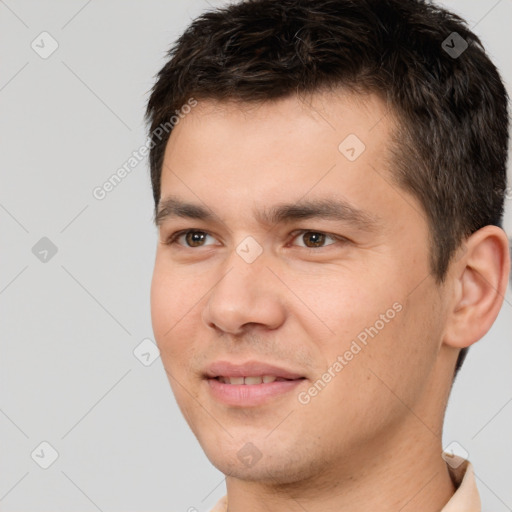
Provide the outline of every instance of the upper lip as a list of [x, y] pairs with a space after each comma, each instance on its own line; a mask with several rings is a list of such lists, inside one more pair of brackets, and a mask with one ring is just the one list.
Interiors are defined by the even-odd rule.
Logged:
[[278, 378], [293, 379], [303, 378], [304, 376], [291, 370], [286, 369], [278, 366], [259, 361], [249, 361], [244, 363], [238, 364], [227, 361], [217, 361], [207, 366], [205, 373], [206, 377], [210, 378], [223, 377], [242, 377], [265, 376], [274, 376]]

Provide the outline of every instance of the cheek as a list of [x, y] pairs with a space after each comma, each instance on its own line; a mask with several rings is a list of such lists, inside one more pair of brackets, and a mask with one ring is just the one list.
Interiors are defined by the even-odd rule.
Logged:
[[169, 279], [161, 270], [161, 266], [156, 263], [154, 268], [150, 294], [151, 312], [151, 317], [153, 329], [158, 344], [160, 344], [167, 329], [172, 326], [172, 316], [174, 296], [170, 287], [171, 284]]
[[[387, 403], [389, 407], [394, 406], [399, 413], [405, 403], [412, 408], [417, 403], [436, 361], [438, 341], [442, 321], [440, 312], [432, 311], [437, 308], [429, 291], [424, 289], [413, 297], [396, 293], [387, 299], [397, 299], [394, 304], [399, 305], [400, 311], [396, 311], [393, 318], [389, 320], [390, 315], [386, 315], [386, 309], [375, 311], [378, 315], [374, 317], [364, 329], [366, 344], [358, 356], [360, 363], [355, 363], [366, 375], [376, 397], [381, 396], [381, 403]], [[384, 313], [384, 321], [379, 322], [381, 313]], [[385, 301], [382, 306], [389, 307]]]
[[154, 271], [151, 286], [150, 300], [151, 304], [151, 319], [154, 336], [164, 365], [167, 371], [175, 370], [185, 355], [184, 347], [179, 346], [182, 339], [185, 346], [187, 337], [183, 330], [187, 323], [187, 312], [186, 301], [183, 296], [183, 289], [173, 273], [165, 269], [157, 261]]
[[[151, 305], [151, 316], [153, 331], [163, 364], [168, 374], [175, 375], [178, 380], [182, 381], [184, 377], [190, 378], [190, 362], [196, 359], [194, 340], [197, 338], [197, 330], [202, 304], [200, 300], [204, 293], [203, 288], [194, 285], [197, 277], [181, 275], [175, 268], [164, 264], [157, 259], [154, 270], [151, 285], [150, 299]], [[180, 394], [180, 388], [171, 378], [171, 385], [176, 393]]]
[[[407, 294], [400, 288], [398, 275], [385, 274], [378, 277], [372, 273], [357, 273], [340, 271], [317, 277], [314, 282], [310, 279], [302, 281], [295, 279], [295, 289], [314, 314], [314, 321], [310, 321], [313, 316], [309, 311], [298, 320], [313, 342], [313, 348], [322, 364], [321, 373], [331, 367], [331, 372], [337, 375], [345, 374], [345, 378], [339, 378], [334, 386], [350, 387], [375, 378], [370, 370], [385, 371], [388, 380], [401, 375], [404, 365], [409, 368], [408, 361], [422, 362], [422, 351], [429, 348], [422, 346], [427, 329], [422, 324], [426, 314], [422, 305], [406, 299]], [[339, 356], [343, 357], [341, 363], [332, 368]], [[332, 279], [337, 273], [338, 279]]]
[[165, 265], [158, 256], [155, 265], [151, 285], [150, 299], [151, 305], [151, 315], [154, 334], [160, 341], [172, 337], [173, 333], [181, 327], [181, 321], [186, 320], [187, 314], [193, 314], [192, 308], [197, 299], [194, 302], [191, 297], [191, 283], [189, 279], [185, 285], [179, 273], [169, 265]]
[[[337, 354], [356, 337], [379, 321], [379, 315], [384, 314], [390, 310], [385, 320], [398, 315], [393, 306], [400, 294], [393, 290], [393, 285], [369, 273], [349, 271], [345, 268], [336, 268], [313, 277], [308, 277], [304, 279], [290, 276], [290, 280], [294, 283], [294, 291], [310, 309], [306, 316], [302, 316], [303, 328], [310, 331], [313, 340], [318, 340], [319, 331], [318, 326], [322, 327], [321, 332], [326, 332], [329, 348]], [[315, 322], [303, 322], [307, 319], [314, 317]]]

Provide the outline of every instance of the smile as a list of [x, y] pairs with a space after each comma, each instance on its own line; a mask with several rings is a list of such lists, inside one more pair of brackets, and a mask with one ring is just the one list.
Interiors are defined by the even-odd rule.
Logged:
[[206, 379], [210, 396], [216, 401], [224, 405], [243, 408], [260, 406], [269, 403], [273, 400], [284, 400], [288, 397], [289, 399], [294, 400], [297, 392], [291, 393], [299, 386], [308, 380], [303, 377], [294, 379], [289, 379], [273, 376], [249, 376], [247, 377], [219, 377]]
[[236, 377], [228, 377], [220, 376], [216, 378], [220, 381], [225, 384], [238, 385], [255, 385], [264, 383], [265, 384], [270, 383], [275, 381], [279, 381], [296, 380], [294, 379], [287, 379], [279, 377], [272, 375], [267, 375], [263, 376], [258, 376]]

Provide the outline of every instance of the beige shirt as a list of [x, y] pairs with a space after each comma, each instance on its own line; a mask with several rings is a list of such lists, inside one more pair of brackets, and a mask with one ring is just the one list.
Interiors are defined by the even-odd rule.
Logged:
[[[457, 490], [442, 510], [441, 512], [481, 512], [481, 502], [476, 483], [472, 464], [468, 461], [456, 455], [451, 456], [445, 453], [445, 460], [449, 460], [447, 466], [455, 486]], [[223, 496], [217, 503], [211, 512], [227, 512], [227, 496]]]

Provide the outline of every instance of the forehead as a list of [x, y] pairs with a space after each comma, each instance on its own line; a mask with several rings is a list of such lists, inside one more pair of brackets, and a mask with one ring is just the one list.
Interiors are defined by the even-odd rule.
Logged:
[[[302, 126], [309, 131], [310, 137], [327, 129], [340, 136], [348, 129], [363, 136], [380, 126], [371, 136], [376, 137], [390, 131], [394, 125], [395, 120], [393, 112], [380, 96], [372, 93], [356, 93], [350, 90], [341, 88], [299, 95], [294, 94], [274, 100], [256, 101], [250, 103], [236, 100], [199, 99], [196, 106], [183, 116], [171, 134], [168, 146], [172, 146], [172, 141], [177, 138], [182, 131], [193, 129], [198, 132], [207, 132], [213, 124], [219, 129], [218, 136], [230, 127], [236, 126], [236, 130], [242, 133], [263, 134], [258, 128], [268, 136], [275, 134], [286, 134], [288, 139], [300, 135]], [[266, 131], [271, 126], [270, 132]]]
[[206, 177], [207, 172], [223, 179], [240, 177], [246, 174], [249, 182], [253, 183], [267, 177], [267, 172], [273, 172], [276, 179], [279, 174], [286, 174], [291, 187], [309, 169], [311, 178], [335, 164], [342, 170], [358, 169], [378, 158], [381, 168], [387, 160], [393, 121], [390, 111], [378, 97], [370, 94], [364, 95], [334, 91], [314, 94], [302, 97], [292, 96], [262, 103], [243, 103], [232, 101], [199, 100], [197, 105], [174, 127], [166, 147], [162, 181], [173, 177], [167, 171], [171, 164], [191, 174], [198, 170]]
[[[162, 171], [161, 201], [173, 196], [189, 203], [204, 203], [214, 210], [221, 210], [226, 213], [253, 212], [279, 204], [291, 203], [306, 199], [329, 200], [338, 197], [371, 217], [379, 218], [381, 209], [407, 194], [392, 184], [390, 150], [391, 136], [395, 121], [384, 102], [374, 94], [360, 95], [343, 92], [328, 92], [301, 98], [294, 96], [258, 104], [201, 100], [175, 127], [167, 144]], [[415, 198], [408, 198], [409, 205]]]

